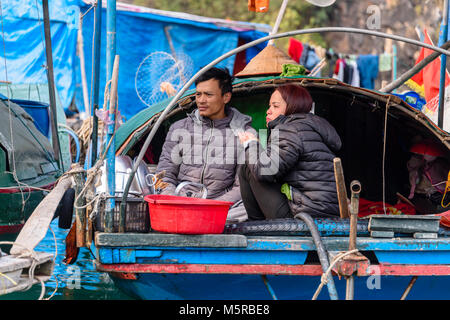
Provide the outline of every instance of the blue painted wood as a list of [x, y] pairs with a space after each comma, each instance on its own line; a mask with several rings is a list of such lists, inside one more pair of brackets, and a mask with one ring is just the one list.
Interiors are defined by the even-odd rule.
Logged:
[[[106, 264], [117, 263], [176, 263], [233, 264], [303, 264], [309, 251], [315, 251], [315, 246], [310, 237], [280, 237], [268, 236], [262, 237], [248, 236], [246, 248], [194, 248], [172, 247], [148, 247], [144, 246], [132, 247], [97, 247], [99, 252], [99, 261]], [[376, 239], [368, 238], [358, 238], [357, 247], [360, 251], [373, 251], [380, 262], [399, 264], [450, 264], [450, 239], [416, 239], [412, 238], [392, 239]], [[348, 247], [348, 239], [340, 237], [323, 238], [323, 243], [327, 251], [346, 251]]]
[[433, 251], [375, 251], [375, 255], [380, 263], [401, 264], [450, 264], [450, 251], [439, 251], [438, 253]]
[[183, 263], [195, 264], [199, 263], [204, 264], [300, 264], [304, 264], [308, 253], [307, 251], [278, 251], [272, 252], [260, 250], [255, 251], [233, 250], [187, 250], [178, 248], [167, 250], [143, 250], [99, 248], [99, 261], [104, 264], [119, 263], [170, 263], [185, 264]]
[[[154, 300], [177, 299], [200, 300], [269, 300], [273, 298], [265, 286], [261, 276], [257, 275], [167, 274], [138, 274], [138, 280], [128, 280], [113, 278], [115, 285], [128, 294], [143, 299]], [[355, 300], [399, 300], [412, 277], [396, 277], [382, 276], [380, 277], [355, 277]], [[320, 283], [320, 277], [296, 276], [266, 276], [272, 288], [278, 299], [283, 300], [310, 300]], [[450, 300], [450, 276], [434, 277], [430, 276], [418, 277], [406, 300]], [[346, 280], [334, 277], [339, 296], [345, 297]], [[317, 299], [330, 299], [325, 286]]]

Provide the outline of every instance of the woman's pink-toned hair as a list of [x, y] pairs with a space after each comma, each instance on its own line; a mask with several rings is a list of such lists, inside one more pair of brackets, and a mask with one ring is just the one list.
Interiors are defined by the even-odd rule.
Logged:
[[301, 86], [292, 84], [285, 85], [281, 85], [274, 90], [279, 92], [285, 101], [287, 105], [285, 113], [286, 116], [291, 114], [298, 113], [309, 113], [311, 110], [313, 101], [311, 96], [307, 90]]

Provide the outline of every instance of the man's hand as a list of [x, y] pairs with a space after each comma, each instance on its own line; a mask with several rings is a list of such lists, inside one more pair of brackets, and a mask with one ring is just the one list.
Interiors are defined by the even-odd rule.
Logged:
[[169, 184], [165, 182], [161, 179], [163, 179], [165, 175], [165, 170], [163, 170], [163, 171], [156, 174], [154, 176], [152, 180], [153, 180], [154, 186], [155, 191], [159, 191], [165, 189], [168, 185]]

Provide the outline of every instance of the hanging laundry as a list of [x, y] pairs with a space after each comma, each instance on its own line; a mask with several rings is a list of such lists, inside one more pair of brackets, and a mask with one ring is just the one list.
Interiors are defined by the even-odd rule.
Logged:
[[344, 82], [348, 84], [350, 84], [352, 80], [353, 74], [353, 70], [351, 66], [345, 60], [344, 73]]
[[248, 9], [249, 11], [262, 12], [267, 12], [269, 8], [269, 4], [270, 0], [248, 0]]
[[351, 85], [356, 87], [360, 87], [360, 80], [359, 69], [358, 69], [356, 60], [350, 59], [352, 60], [346, 61], [347, 65], [349, 65], [353, 72], [352, 73], [352, 78], [350, 83]]
[[306, 67], [306, 69], [311, 70], [320, 62], [320, 58], [318, 56], [315, 52], [314, 48], [309, 45], [305, 43], [303, 43], [303, 50], [301, 56], [298, 63]]
[[360, 55], [357, 59], [357, 66], [359, 70], [360, 79], [361, 87], [369, 89], [374, 89], [375, 85], [375, 79], [377, 78], [379, 69], [379, 59], [378, 55]]
[[392, 68], [392, 55], [388, 53], [384, 53], [379, 56], [379, 71], [381, 72], [390, 71]]
[[345, 60], [341, 58], [340, 58], [336, 61], [336, 65], [334, 70], [333, 77], [334, 78], [338, 80], [343, 82], [344, 80], [344, 74], [345, 64]]
[[291, 58], [298, 63], [299, 63], [303, 50], [303, 43], [298, 40], [294, 38], [290, 38], [289, 40], [289, 44], [288, 53]]
[[328, 62], [328, 77], [333, 77], [334, 72], [337, 62], [337, 61], [339, 58], [339, 57], [334, 51], [331, 47], [326, 53], [326, 55], [325, 55]]

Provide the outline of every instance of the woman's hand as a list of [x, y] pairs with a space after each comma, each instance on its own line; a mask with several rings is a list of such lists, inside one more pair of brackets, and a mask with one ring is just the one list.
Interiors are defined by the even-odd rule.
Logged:
[[244, 131], [246, 132], [242, 132], [238, 133], [238, 136], [241, 144], [243, 144], [250, 141], [254, 140], [256, 141], [258, 140], [254, 134], [250, 132]]

